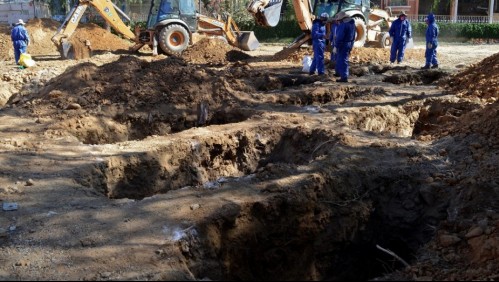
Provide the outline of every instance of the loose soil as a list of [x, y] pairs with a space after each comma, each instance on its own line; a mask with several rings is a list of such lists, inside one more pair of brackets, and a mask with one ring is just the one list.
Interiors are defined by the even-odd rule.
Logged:
[[0, 278], [4, 280], [419, 280], [497, 280], [499, 245], [498, 100], [499, 56], [497, 44], [446, 44], [439, 46], [440, 69], [420, 70], [424, 62], [423, 43], [408, 51], [403, 65], [388, 65], [388, 49], [362, 48], [353, 50], [350, 83], [336, 83], [332, 68], [324, 77], [301, 72], [303, 56], [313, 54], [308, 46], [284, 57], [275, 55], [283, 46], [262, 45], [257, 51], [243, 52], [215, 39], [203, 40], [190, 47], [180, 58], [126, 53], [128, 43], [96, 26], [78, 28], [79, 40], [90, 40], [92, 36], [113, 38], [92, 43], [92, 47], [102, 51], [82, 60], [61, 60], [49, 39], [58, 26], [47, 19], [26, 23], [34, 42], [28, 48], [38, 65], [22, 70], [13, 64], [8, 27], [2, 27], [1, 59], [5, 60], [0, 73], [0, 181], [0, 249], [2, 264]]

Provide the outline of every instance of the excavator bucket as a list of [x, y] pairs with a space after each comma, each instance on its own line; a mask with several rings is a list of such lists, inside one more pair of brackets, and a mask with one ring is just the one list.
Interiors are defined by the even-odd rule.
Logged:
[[63, 59], [74, 59], [74, 49], [70, 41], [66, 39], [62, 39], [61, 42], [59, 49], [60, 54]]
[[80, 59], [91, 58], [92, 54], [90, 43], [88, 40], [86, 42], [82, 42], [77, 39], [70, 38], [70, 39], [63, 38], [60, 42], [58, 49], [63, 59], [74, 59], [78, 60]]
[[266, 8], [263, 12], [263, 16], [265, 23], [266, 27], [275, 27], [278, 23], [280, 19], [281, 13], [282, 0], [281, 3]]
[[259, 42], [255, 36], [253, 31], [240, 31], [238, 35], [237, 42], [238, 40], [238, 45], [237, 47], [243, 50], [247, 51], [251, 51], [257, 49], [259, 46]]
[[[249, 10], [253, 15], [258, 25], [268, 27], [275, 27], [279, 22], [281, 15], [281, 8], [283, 4], [284, 0], [266, 1], [262, 1], [254, 0], [250, 6]], [[264, 5], [268, 5], [265, 8]]]

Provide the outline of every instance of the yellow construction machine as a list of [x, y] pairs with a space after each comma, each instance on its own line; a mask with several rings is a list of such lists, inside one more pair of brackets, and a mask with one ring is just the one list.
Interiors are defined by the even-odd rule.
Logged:
[[147, 20], [146, 28], [136, 27], [133, 33], [123, 20], [130, 21], [129, 17], [110, 0], [78, 0], [68, 14], [52, 40], [59, 48], [63, 58], [72, 58], [74, 51], [70, 40], [71, 36], [75, 31], [84, 13], [88, 7], [93, 7], [116, 32], [135, 43], [130, 51], [137, 51], [147, 44], [153, 51], [153, 55], [157, 55], [158, 51], [170, 55], [180, 55], [188, 46], [205, 37], [214, 37], [224, 40], [229, 44], [246, 51], [252, 51], [259, 47], [259, 43], [252, 31], [240, 31], [237, 25], [230, 15], [226, 14], [212, 18], [197, 13], [194, 0], [151, 0], [151, 3]]

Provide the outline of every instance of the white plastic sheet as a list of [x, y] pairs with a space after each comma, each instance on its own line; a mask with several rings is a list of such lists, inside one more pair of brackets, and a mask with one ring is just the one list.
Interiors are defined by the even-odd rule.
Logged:
[[305, 56], [303, 59], [302, 63], [303, 65], [302, 72], [304, 72], [308, 73], [310, 70], [310, 69], [312, 62], [312, 57], [310, 56]]

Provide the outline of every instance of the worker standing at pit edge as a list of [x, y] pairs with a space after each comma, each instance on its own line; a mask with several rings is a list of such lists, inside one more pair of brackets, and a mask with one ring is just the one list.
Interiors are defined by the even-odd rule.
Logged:
[[437, 57], [438, 38], [439, 32], [439, 28], [435, 21], [434, 13], [430, 13], [425, 20], [428, 26], [425, 34], [426, 38], [426, 47], [425, 56], [426, 62], [422, 69], [426, 69], [433, 68], [439, 68]]
[[406, 47], [407, 43], [412, 36], [412, 29], [410, 23], [407, 19], [405, 12], [401, 12], [396, 20], [392, 24], [389, 30], [389, 34], [392, 39], [392, 44], [390, 54], [390, 63], [393, 64], [396, 60], [399, 65], [403, 60]]
[[339, 77], [339, 73], [337, 69], [337, 49], [335, 43], [337, 31], [339, 25], [339, 21], [338, 21], [333, 18], [332, 24], [331, 25], [330, 38], [331, 50], [330, 67], [335, 69], [335, 71], [334, 76]]
[[322, 13], [319, 19], [315, 19], [313, 22], [311, 34], [312, 36], [312, 45], [314, 54], [309, 73], [311, 75], [315, 74], [315, 71], [317, 71], [319, 75], [325, 75], [324, 55], [325, 51], [326, 35], [326, 29], [325, 25], [327, 21], [328, 17], [328, 13]]
[[349, 57], [355, 41], [356, 36], [356, 32], [355, 21], [343, 11], [336, 14], [335, 19], [339, 21], [339, 25], [337, 29], [335, 44], [337, 51], [337, 60], [336, 64], [337, 66], [336, 70], [337, 70], [340, 77], [336, 82], [348, 82], [349, 70]]
[[27, 46], [30, 44], [30, 40], [28, 32], [24, 26], [25, 24], [23, 20], [19, 19], [17, 23], [15, 25], [11, 32], [11, 39], [13, 43], [15, 59], [16, 65], [19, 65], [19, 61], [21, 53], [26, 53], [27, 50]]

